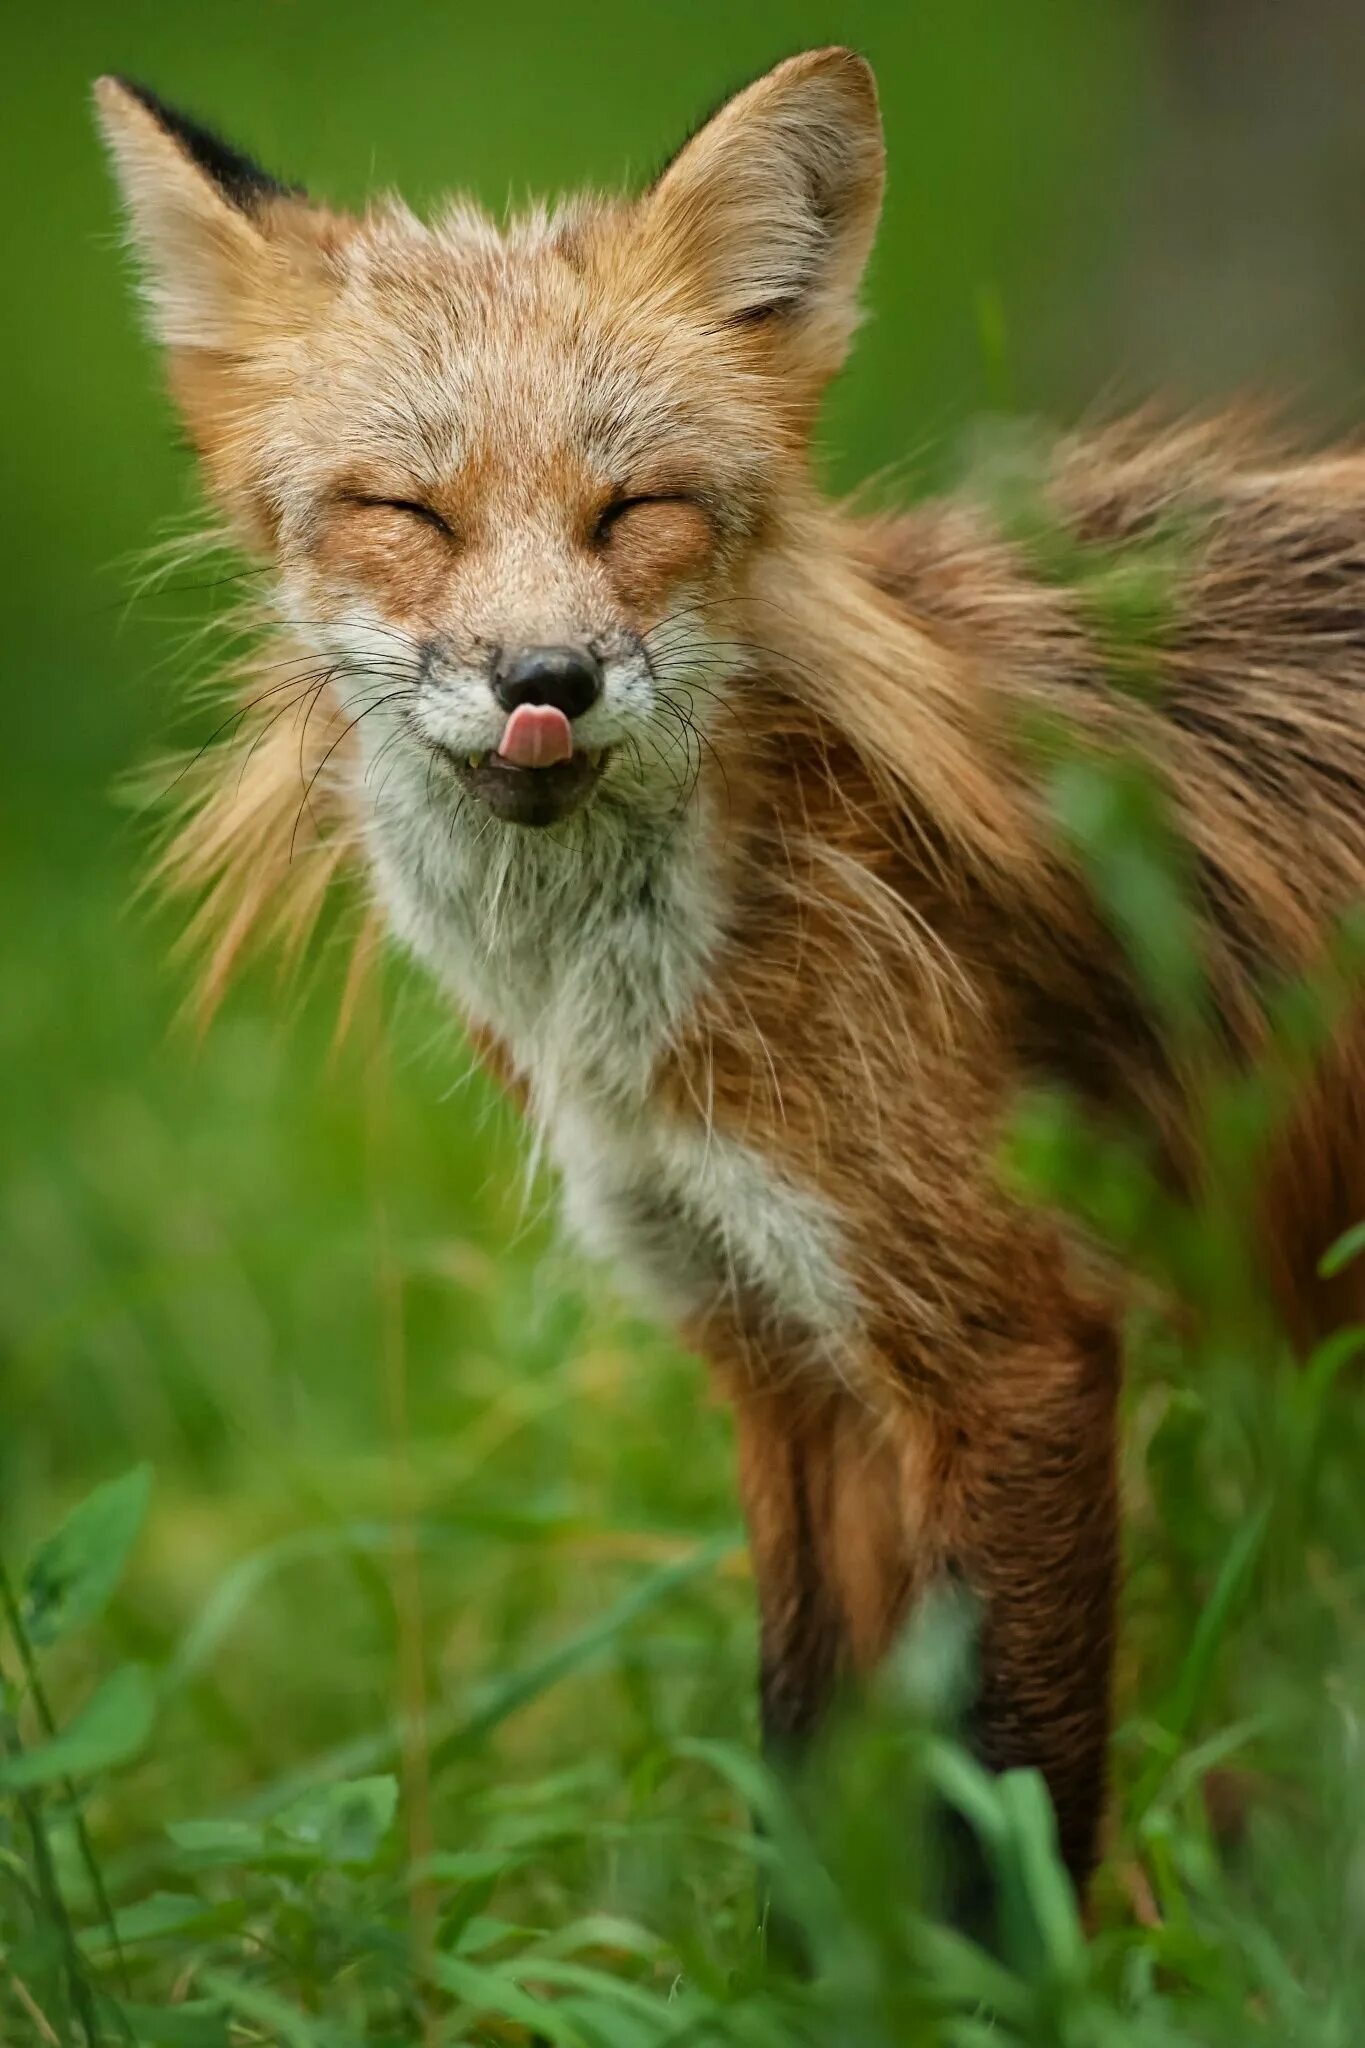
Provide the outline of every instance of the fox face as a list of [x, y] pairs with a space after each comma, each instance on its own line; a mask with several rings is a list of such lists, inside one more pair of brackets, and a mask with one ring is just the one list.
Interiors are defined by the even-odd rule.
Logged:
[[500, 227], [465, 203], [424, 224], [395, 201], [353, 219], [314, 205], [139, 88], [104, 79], [96, 91], [144, 268], [149, 313], [210, 489], [243, 541], [272, 565], [280, 620], [315, 656], [375, 783], [436, 835], [556, 826], [572, 815], [659, 819], [689, 803], [743, 684], [747, 643], [742, 612], [755, 561], [807, 502], [806, 448], [819, 396], [847, 348], [881, 192], [882, 152], [874, 86], [862, 60], [837, 49], [794, 59], [728, 103], [639, 199], [577, 201]]

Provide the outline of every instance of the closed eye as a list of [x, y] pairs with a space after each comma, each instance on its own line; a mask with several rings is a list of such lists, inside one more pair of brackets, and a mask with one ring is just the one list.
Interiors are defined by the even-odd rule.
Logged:
[[350, 497], [349, 502], [362, 507], [394, 510], [419, 520], [448, 535], [452, 534], [453, 530], [445, 519], [431, 506], [421, 501], [412, 499], [375, 497], [356, 494]]
[[613, 528], [623, 516], [633, 511], [652, 506], [693, 505], [696, 501], [684, 492], [660, 492], [620, 496], [609, 503], [598, 517], [593, 537], [598, 541], [605, 541]]

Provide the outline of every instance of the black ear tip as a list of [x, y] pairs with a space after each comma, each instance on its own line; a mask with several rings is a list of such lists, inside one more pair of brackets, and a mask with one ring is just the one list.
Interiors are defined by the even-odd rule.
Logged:
[[119, 73], [108, 73], [98, 83], [112, 85], [135, 100], [164, 124], [171, 111], [147, 85], [125, 74]]
[[302, 187], [281, 182], [203, 123], [169, 105], [147, 86], [129, 77], [114, 74], [109, 81], [138, 103], [216, 185], [223, 197], [240, 210], [249, 213], [266, 200], [286, 196], [302, 197]]

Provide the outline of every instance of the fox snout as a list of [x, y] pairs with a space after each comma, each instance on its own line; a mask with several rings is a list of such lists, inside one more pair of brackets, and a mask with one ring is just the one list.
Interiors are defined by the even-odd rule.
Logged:
[[560, 713], [570, 721], [583, 715], [601, 696], [604, 677], [600, 661], [589, 649], [570, 645], [538, 645], [504, 652], [494, 661], [491, 687], [497, 703], [510, 714], [525, 706], [544, 706]]
[[606, 669], [600, 657], [584, 643], [544, 643], [496, 648], [485, 672], [486, 688], [499, 729], [496, 742], [470, 752], [432, 734], [436, 746], [465, 787], [507, 822], [538, 827], [555, 823], [571, 814], [593, 793], [611, 749], [576, 732], [576, 724], [600, 702], [606, 689]]
[[496, 702], [510, 714], [497, 751], [499, 759], [517, 768], [541, 770], [572, 760], [575, 749], [571, 721], [586, 712], [602, 693], [602, 668], [595, 656], [583, 648], [550, 645], [525, 648], [495, 661], [491, 685]]

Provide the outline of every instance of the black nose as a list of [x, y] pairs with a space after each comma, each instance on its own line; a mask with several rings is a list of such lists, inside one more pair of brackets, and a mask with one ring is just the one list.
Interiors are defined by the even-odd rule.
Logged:
[[552, 645], [521, 648], [502, 653], [494, 665], [491, 687], [498, 702], [509, 713], [521, 704], [548, 705], [572, 719], [585, 713], [600, 695], [602, 684], [601, 665], [584, 648]]

